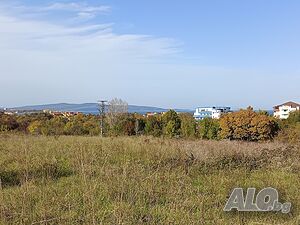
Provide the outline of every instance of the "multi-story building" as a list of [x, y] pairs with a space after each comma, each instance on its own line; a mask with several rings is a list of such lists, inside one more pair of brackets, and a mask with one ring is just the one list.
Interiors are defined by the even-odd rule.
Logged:
[[201, 120], [205, 118], [208, 118], [219, 119], [223, 113], [227, 113], [230, 112], [230, 107], [197, 107], [194, 113], [194, 118], [197, 120]]
[[300, 110], [300, 104], [293, 102], [289, 101], [289, 102], [284, 103], [280, 105], [275, 106], [273, 107], [274, 111], [274, 117], [281, 119], [287, 119], [292, 111]]

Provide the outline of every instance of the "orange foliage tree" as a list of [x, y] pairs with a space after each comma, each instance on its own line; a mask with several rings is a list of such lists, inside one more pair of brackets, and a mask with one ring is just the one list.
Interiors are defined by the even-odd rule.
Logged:
[[233, 140], [244, 140], [249, 141], [268, 140], [273, 138], [277, 134], [278, 130], [278, 125], [275, 119], [269, 116], [260, 113], [254, 112], [252, 107], [248, 107], [247, 109], [243, 109], [237, 112], [226, 114], [220, 119], [220, 129], [221, 127], [220, 134], [221, 138]]

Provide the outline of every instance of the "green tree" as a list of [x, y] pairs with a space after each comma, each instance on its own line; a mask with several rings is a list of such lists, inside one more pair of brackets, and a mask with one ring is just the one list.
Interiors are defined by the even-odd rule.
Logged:
[[162, 135], [162, 124], [161, 117], [158, 115], [154, 115], [156, 116], [151, 116], [146, 119], [145, 126], [145, 133], [148, 135], [152, 135], [156, 137]]
[[114, 114], [114, 123], [107, 123], [110, 125], [109, 128], [109, 134], [115, 136], [119, 136], [126, 135], [130, 136], [135, 134], [135, 118], [133, 114], [125, 113]]
[[279, 140], [281, 141], [293, 143], [300, 142], [300, 111], [295, 111], [291, 113], [290, 114], [288, 118], [289, 119], [282, 120], [278, 120], [280, 127], [280, 131], [278, 137]]
[[198, 122], [198, 136], [202, 139], [214, 139], [214, 140], [218, 139], [219, 135], [220, 125], [218, 120], [216, 119], [208, 118], [204, 118], [204, 119]]
[[163, 130], [163, 134], [170, 137], [173, 137], [180, 134], [181, 121], [176, 111], [172, 110], [169, 110], [169, 111], [163, 114], [162, 116]]
[[181, 136], [184, 137], [195, 137], [196, 135], [196, 125], [197, 125], [196, 121], [192, 115], [193, 114], [187, 113], [183, 113], [179, 114], [179, 115], [181, 123]]
[[63, 135], [64, 133], [64, 129], [67, 122], [67, 119], [59, 116], [57, 116], [41, 124], [45, 125], [41, 128], [42, 135]]
[[93, 115], [89, 115], [87, 116], [86, 116], [84, 121], [83, 124], [83, 128], [85, 133], [87, 133], [92, 136], [100, 135], [100, 118], [96, 118], [98, 117]]
[[296, 124], [300, 123], [300, 110], [296, 110], [298, 111], [291, 112], [288, 118], [287, 120], [286, 118], [287, 123], [290, 125], [298, 125]]
[[69, 119], [69, 120], [66, 124], [64, 128], [64, 133], [68, 135], [87, 135], [90, 133], [84, 129], [84, 125], [83, 125], [85, 121], [84, 120], [84, 115], [80, 114], [79, 114], [75, 116]]

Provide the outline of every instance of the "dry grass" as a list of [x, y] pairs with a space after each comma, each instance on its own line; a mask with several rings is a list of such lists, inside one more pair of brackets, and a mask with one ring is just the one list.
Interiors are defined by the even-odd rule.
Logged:
[[[4, 135], [0, 137], [0, 223], [5, 224], [221, 224], [300, 224], [300, 148], [277, 143], [250, 143], [219, 141], [194, 141], [141, 137], [100, 138], [96, 137], [43, 137]], [[259, 189], [269, 186], [278, 188], [282, 201], [290, 201], [294, 205], [290, 214], [270, 213], [224, 213], [222, 209], [233, 187], [255, 187]]]

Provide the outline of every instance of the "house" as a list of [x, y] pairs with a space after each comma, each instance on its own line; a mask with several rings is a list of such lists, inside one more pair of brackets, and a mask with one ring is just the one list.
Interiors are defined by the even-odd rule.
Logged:
[[147, 112], [144, 116], [148, 118], [156, 115], [162, 115], [166, 113], [164, 112]]
[[13, 111], [9, 109], [4, 108], [4, 114], [7, 115], [12, 115], [16, 114], [16, 115], [20, 112], [16, 111]]
[[75, 116], [81, 114], [77, 112], [63, 112], [62, 115], [67, 118]]
[[55, 111], [47, 110], [47, 109], [42, 111], [45, 113], [48, 113], [52, 115], [53, 116], [61, 116], [67, 118], [69, 118], [80, 114], [82, 113], [76, 112], [60, 111]]
[[219, 107], [213, 106], [215, 107], [200, 107], [196, 108], [195, 112], [194, 113], [194, 118], [197, 120], [201, 120], [205, 118], [208, 118], [219, 119], [223, 113], [227, 113], [230, 112], [230, 107]]
[[290, 113], [297, 110], [300, 110], [300, 104], [290, 101], [285, 103], [284, 103], [280, 105], [274, 106], [273, 109], [274, 113], [274, 117], [281, 119], [286, 119], [288, 118]]

